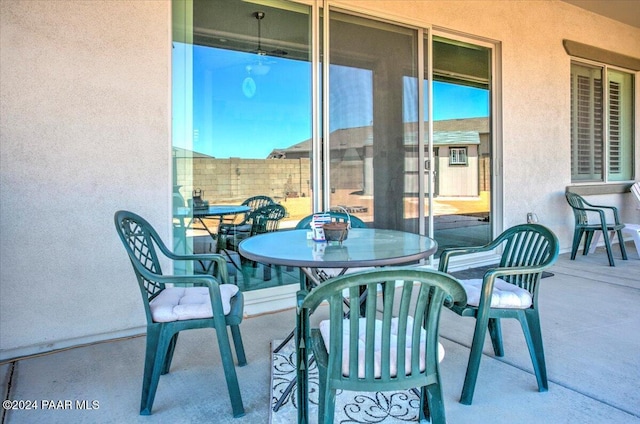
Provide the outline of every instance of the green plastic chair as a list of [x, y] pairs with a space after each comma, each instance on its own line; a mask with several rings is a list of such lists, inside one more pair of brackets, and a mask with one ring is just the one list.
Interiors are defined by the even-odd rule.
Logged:
[[540, 392], [548, 391], [548, 385], [541, 330], [538, 309], [538, 291], [542, 272], [556, 262], [559, 251], [558, 239], [552, 231], [540, 224], [523, 224], [508, 229], [487, 245], [479, 247], [445, 249], [440, 255], [439, 270], [447, 273], [451, 257], [461, 255], [492, 251], [502, 247], [502, 254], [499, 264], [494, 268], [487, 270], [481, 280], [460, 280], [467, 293], [467, 305], [455, 305], [449, 309], [462, 316], [477, 318], [465, 379], [460, 402], [467, 405], [472, 403], [487, 328], [493, 343], [494, 354], [499, 357], [504, 356], [500, 318], [514, 318], [520, 322], [529, 351]]
[[[359, 218], [353, 215], [341, 212], [331, 211], [327, 213], [330, 215], [332, 221], [337, 222], [350, 222], [352, 228], [367, 228], [367, 225]], [[301, 219], [296, 226], [296, 229], [310, 229], [310, 225], [313, 217], [313, 213]]]
[[[627, 260], [627, 254], [623, 239], [622, 230], [625, 226], [620, 220], [617, 208], [612, 206], [598, 205], [591, 204], [579, 195], [571, 192], [566, 192], [565, 196], [572, 209], [575, 220], [575, 224], [571, 256], [571, 260], [575, 260], [576, 254], [583, 235], [585, 236], [583, 255], [588, 253], [595, 231], [602, 231], [604, 241], [610, 266], [615, 266], [609, 234], [609, 232], [615, 232], [617, 234], [620, 248], [623, 260]], [[606, 210], [611, 210], [614, 222], [607, 222], [606, 215]], [[590, 223], [589, 217], [594, 218]]]
[[[232, 406], [233, 415], [237, 417], [245, 415], [227, 330], [230, 327], [239, 366], [247, 364], [239, 326], [243, 317], [243, 296], [235, 285], [227, 284], [227, 268], [225, 258], [217, 254], [176, 255], [167, 248], [151, 225], [141, 217], [129, 211], [117, 211], [114, 217], [117, 232], [127, 252], [139, 284], [147, 320], [146, 352], [140, 411], [140, 415], [150, 415], [160, 376], [169, 372], [179, 332], [185, 330], [211, 327], [216, 330], [219, 349]], [[212, 275], [163, 275], [156, 247], [167, 258], [174, 261], [207, 261], [215, 266], [216, 278]], [[211, 308], [202, 307], [210, 303]]]
[[[299, 350], [303, 356], [300, 368], [307, 368], [306, 352], [312, 350], [319, 369], [318, 423], [333, 423], [336, 390], [363, 391], [390, 391], [420, 388], [420, 420], [431, 419], [431, 423], [446, 423], [445, 411], [439, 372], [439, 362], [444, 355], [444, 349], [438, 344], [440, 312], [443, 305], [466, 304], [465, 290], [453, 277], [437, 271], [412, 267], [390, 267], [347, 275], [328, 280], [310, 292], [298, 291], [298, 320], [302, 337], [298, 342]], [[324, 300], [329, 303], [329, 320], [311, 328], [309, 317]], [[343, 302], [344, 291], [348, 292], [347, 298], [352, 300], [347, 308]], [[365, 313], [361, 317], [359, 299], [365, 304]], [[301, 402], [308, 402], [306, 389]], [[303, 387], [308, 387], [308, 382], [302, 377]], [[363, 300], [360, 295], [363, 290], [367, 294]], [[382, 292], [382, 297], [378, 296], [378, 287]]]

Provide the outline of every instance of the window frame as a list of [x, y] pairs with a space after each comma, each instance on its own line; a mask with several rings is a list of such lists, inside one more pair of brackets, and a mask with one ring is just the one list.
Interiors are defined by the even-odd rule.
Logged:
[[[616, 184], [634, 181], [636, 164], [635, 152], [637, 151], [636, 143], [635, 120], [637, 105], [635, 99], [636, 83], [636, 73], [632, 70], [601, 62], [581, 58], [571, 57], [570, 66], [570, 111], [571, 119], [570, 126], [571, 130], [570, 141], [571, 156], [570, 160], [571, 178], [571, 184]], [[596, 120], [597, 114], [595, 108], [600, 106], [600, 114], [599, 119], [601, 126], [599, 130], [602, 139], [595, 141], [600, 144], [599, 149], [601, 153], [599, 169], [595, 162], [598, 153], [592, 153], [591, 162], [591, 171], [592, 178], [580, 178], [580, 174], [575, 171], [578, 165], [575, 161], [579, 159], [575, 157], [578, 148], [575, 144], [577, 140], [575, 134], [579, 125], [574, 121], [577, 117], [576, 107], [583, 106], [575, 104], [578, 94], [574, 93], [576, 81], [574, 65], [582, 70], [588, 68], [597, 69], [600, 73], [601, 98], [599, 104], [592, 103], [588, 112], [592, 118]], [[629, 151], [627, 152], [629, 159], [629, 178], [612, 178], [611, 135], [612, 130], [611, 121], [611, 81], [610, 74], [612, 72], [630, 75], [630, 87], [625, 87], [630, 97], [630, 102], [626, 107], [632, 110], [621, 110], [617, 113], [619, 118], [626, 113], [630, 118], [628, 140], [622, 140], [620, 145], [625, 144]], [[599, 129], [593, 129], [594, 133]], [[596, 175], [599, 170], [600, 176]]]
[[[461, 146], [454, 147], [449, 147], [449, 166], [468, 166], [468, 148]], [[463, 155], [464, 160], [460, 160], [461, 154]]]

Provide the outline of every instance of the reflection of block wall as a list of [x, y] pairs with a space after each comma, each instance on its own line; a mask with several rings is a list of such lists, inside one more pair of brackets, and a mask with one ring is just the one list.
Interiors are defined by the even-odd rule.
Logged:
[[[181, 191], [185, 198], [189, 198], [193, 188], [201, 188], [204, 192], [204, 198], [212, 203], [229, 202], [238, 202], [255, 195], [266, 195], [276, 199], [294, 196], [310, 196], [310, 162], [309, 158], [299, 159], [249, 159], [231, 158], [227, 159], [197, 158], [179, 160], [177, 165], [178, 171], [178, 184], [183, 186]], [[190, 168], [187, 163], [180, 164], [180, 160], [186, 162], [193, 160], [193, 183], [190, 184], [188, 176]]]
[[484, 156], [479, 159], [479, 177], [480, 179], [479, 183], [480, 187], [480, 191], [485, 191], [489, 192], [491, 189], [490, 159], [488, 156]]
[[330, 175], [331, 189], [339, 190], [360, 191], [364, 189], [363, 161], [344, 161], [337, 163], [332, 163], [331, 173]]

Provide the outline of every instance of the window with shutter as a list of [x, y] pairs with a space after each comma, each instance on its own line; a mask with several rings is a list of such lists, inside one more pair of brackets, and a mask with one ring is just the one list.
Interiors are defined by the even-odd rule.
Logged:
[[[633, 105], [632, 101], [633, 89], [633, 76], [629, 73], [609, 69], [605, 66], [597, 66], [574, 62], [571, 67], [571, 160], [572, 182], [599, 182], [629, 180], [633, 179]], [[604, 79], [608, 84], [603, 84]]]

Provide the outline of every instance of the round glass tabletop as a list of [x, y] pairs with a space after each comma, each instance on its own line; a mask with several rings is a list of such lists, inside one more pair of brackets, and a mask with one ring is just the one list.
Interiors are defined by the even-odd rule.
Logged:
[[437, 242], [428, 237], [401, 231], [378, 229], [364, 229], [354, 228], [349, 231], [347, 239], [342, 242], [316, 242], [308, 237], [309, 230], [278, 231], [250, 237], [239, 244], [239, 253], [252, 261], [269, 264], [300, 267], [319, 268], [345, 268], [396, 265], [412, 263], [431, 256], [437, 249]]

